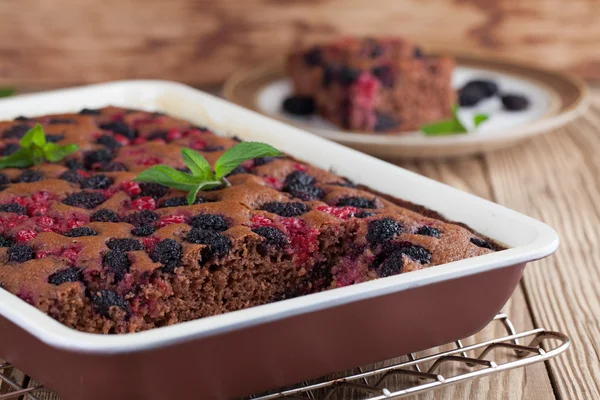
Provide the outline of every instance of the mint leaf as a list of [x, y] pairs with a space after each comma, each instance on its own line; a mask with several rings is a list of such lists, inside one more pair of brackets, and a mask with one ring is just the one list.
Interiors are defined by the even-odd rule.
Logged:
[[32, 147], [30, 146], [35, 145], [39, 147], [43, 147], [46, 143], [46, 138], [42, 126], [38, 123], [26, 133], [20, 141], [20, 146], [23, 148]]
[[177, 189], [187, 191], [193, 190], [202, 180], [200, 177], [196, 177], [177, 170], [171, 167], [163, 165], [157, 165], [139, 173], [135, 179], [136, 181], [143, 182], [151, 182], [163, 184], [163, 185]]
[[215, 178], [210, 165], [206, 159], [199, 153], [191, 149], [187, 148], [182, 148], [181, 152], [183, 160], [186, 165], [191, 171], [194, 176], [200, 177], [206, 180], [212, 179], [214, 180]]
[[0, 169], [9, 168], [23, 168], [32, 165], [32, 159], [33, 157], [32, 150], [28, 148], [21, 148], [12, 154], [4, 157], [0, 157]]
[[256, 158], [271, 156], [282, 156], [283, 154], [273, 147], [267, 144], [259, 142], [242, 142], [229, 149], [219, 158], [215, 164], [215, 170], [216, 176], [219, 180], [224, 177], [245, 161]]
[[199, 183], [196, 187], [189, 191], [188, 196], [187, 194], [186, 199], [189, 205], [191, 205], [195, 202], [197, 195], [198, 191], [212, 189], [216, 187], [222, 186], [224, 184], [220, 181], [211, 181], [207, 182], [203, 182]]
[[15, 89], [11, 88], [5, 87], [4, 88], [0, 88], [0, 98], [4, 97], [8, 97], [14, 95], [15, 93]]
[[[444, 120], [422, 126], [420, 130], [426, 136], [438, 136], [454, 134], [461, 134], [468, 133], [468, 131], [460, 121], [458, 117], [458, 106], [454, 105], [452, 108], [452, 119]], [[474, 117], [474, 127], [478, 126], [483, 122], [489, 119], [489, 116], [485, 114], [476, 114]]]
[[62, 145], [58, 145], [54, 143], [47, 143], [43, 148], [43, 154], [46, 160], [52, 162], [56, 162], [77, 151], [79, 147], [75, 144]]
[[476, 114], [474, 117], [474, 126], [477, 127], [482, 123], [488, 120], [489, 118], [489, 116], [485, 114]]

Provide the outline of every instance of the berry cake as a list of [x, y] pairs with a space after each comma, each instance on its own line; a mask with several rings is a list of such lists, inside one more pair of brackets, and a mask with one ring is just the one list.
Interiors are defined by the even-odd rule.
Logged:
[[295, 51], [287, 57], [287, 71], [293, 83], [294, 94], [300, 98], [312, 99], [319, 114], [342, 128], [353, 131], [383, 133], [418, 129], [422, 125], [451, 116], [451, 109], [456, 97], [451, 85], [454, 62], [452, 58], [440, 56], [427, 56], [417, 47], [408, 41], [396, 38], [345, 38], [338, 41]]
[[225, 188], [200, 192], [192, 206], [186, 202], [185, 193], [159, 184], [134, 182], [137, 173], [160, 162], [182, 170], [185, 166], [179, 154], [182, 146], [198, 150], [211, 163], [239, 140], [215, 135], [211, 131], [162, 114], [108, 107], [96, 110], [84, 109], [78, 114], [65, 114], [0, 122], [0, 150], [6, 154], [14, 151], [16, 142], [37, 122], [42, 123], [48, 139], [63, 144], [77, 143], [80, 150], [62, 161], [24, 169], [8, 168], [0, 171], [0, 286], [69, 327], [91, 333], [125, 333], [150, 329], [433, 266], [498, 250], [491, 242], [465, 228], [410, 209], [410, 205], [357, 186], [343, 178], [287, 157], [253, 159], [236, 168], [227, 178], [231, 185]]

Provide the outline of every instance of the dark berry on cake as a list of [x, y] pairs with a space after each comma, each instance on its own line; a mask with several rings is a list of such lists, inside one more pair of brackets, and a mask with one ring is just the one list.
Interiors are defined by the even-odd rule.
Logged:
[[302, 171], [294, 171], [285, 178], [283, 190], [289, 193], [294, 197], [306, 201], [320, 199], [324, 196], [323, 190], [315, 186], [315, 178]]
[[204, 260], [213, 256], [220, 257], [226, 255], [231, 248], [231, 241], [226, 237], [216, 232], [194, 228], [188, 232], [186, 239], [188, 242], [196, 244], [203, 244], [209, 246], [202, 253]]
[[267, 226], [263, 226], [252, 229], [253, 232], [261, 236], [265, 239], [267, 244], [276, 248], [281, 248], [287, 245], [289, 242], [287, 235], [280, 230], [273, 227]]
[[113, 211], [108, 209], [101, 209], [95, 212], [94, 212], [90, 218], [91, 222], [119, 222], [120, 220], [119, 216]]
[[223, 216], [214, 214], [200, 214], [195, 216], [190, 219], [189, 224], [194, 228], [219, 232], [226, 231], [229, 227], [229, 223]]
[[83, 277], [82, 272], [79, 268], [73, 268], [73, 267], [58, 271], [52, 274], [48, 278], [48, 283], [58, 286], [64, 283], [71, 282], [76, 282], [81, 281]]
[[105, 175], [101, 174], [98, 174], [82, 180], [80, 185], [82, 189], [105, 189], [112, 185], [114, 181], [113, 179]]
[[150, 210], [143, 210], [138, 212], [127, 215], [124, 219], [124, 221], [129, 223], [137, 227], [140, 226], [152, 224], [159, 218], [156, 213]]
[[111, 250], [104, 254], [103, 259], [103, 266], [110, 272], [114, 273], [115, 282], [120, 282], [129, 271], [131, 264], [128, 257], [126, 253], [116, 250]]
[[413, 57], [418, 59], [423, 58], [424, 52], [423, 54], [423, 50], [420, 47], [416, 46], [415, 47], [413, 53]]
[[345, 87], [349, 86], [357, 80], [360, 74], [360, 71], [354, 68], [349, 67], [345, 66], [342, 66], [339, 72], [338, 79], [341, 86]]
[[114, 138], [114, 136], [110, 135], [101, 135], [96, 141], [96, 143], [104, 146], [111, 150], [114, 150], [122, 146], [121, 143]]
[[2, 235], [0, 235], [0, 247], [9, 247], [13, 244], [11, 240]]
[[188, 205], [187, 201], [185, 197], [172, 197], [174, 198], [170, 198], [163, 201], [161, 206], [159, 207], [177, 207], [184, 206]]
[[149, 225], [144, 225], [135, 228], [131, 231], [132, 235], [140, 237], [146, 237], [152, 235], [156, 230], [155, 226]]
[[306, 65], [313, 67], [321, 65], [322, 61], [322, 58], [321, 49], [317, 47], [313, 47], [304, 54], [304, 61]]
[[61, 141], [63, 138], [64, 140], [64, 135], [60, 134], [47, 134], [46, 137], [47, 142], [55, 143]]
[[346, 197], [338, 199], [336, 206], [340, 207], [349, 206], [359, 208], [373, 209], [377, 208], [375, 199], [369, 199], [362, 197]]
[[106, 163], [102, 163], [99, 169], [101, 171], [108, 172], [112, 172], [127, 171], [127, 169], [124, 164], [117, 162], [104, 162]]
[[83, 177], [75, 170], [67, 170], [60, 175], [59, 178], [68, 182], [75, 183], [80, 183], [83, 179]]
[[386, 277], [395, 275], [403, 272], [403, 253], [400, 251], [394, 251], [387, 256], [377, 267], [377, 271], [381, 277]]
[[117, 134], [120, 134], [131, 140], [135, 138], [136, 135], [134, 130], [126, 124], [122, 122], [114, 121], [108, 123], [100, 124], [99, 127], [104, 130], [111, 131]]
[[77, 237], [94, 236], [98, 235], [98, 233], [92, 229], [88, 227], [77, 227], [79, 228], [74, 228], [64, 233], [65, 236], [70, 237]]
[[7, 143], [0, 151], [0, 156], [7, 156], [12, 154], [20, 149], [20, 145], [16, 143]]
[[305, 96], [290, 96], [285, 99], [283, 103], [283, 109], [287, 112], [291, 114], [298, 115], [309, 115], [314, 113], [316, 109], [313, 97]]
[[113, 238], [106, 243], [108, 247], [112, 250], [123, 252], [132, 251], [143, 250], [143, 246], [138, 240], [130, 238]]
[[38, 171], [32, 170], [25, 170], [15, 179], [15, 183], [28, 183], [40, 181], [44, 179], [43, 175]]
[[267, 156], [265, 157], [261, 157], [253, 159], [253, 164], [255, 167], [264, 165], [269, 163], [277, 159], [277, 157]]
[[105, 148], [93, 151], [87, 153], [84, 157], [84, 164], [86, 168], [90, 169], [96, 164], [101, 164], [106, 162], [110, 162], [113, 158], [113, 153], [108, 149]]
[[306, 213], [308, 210], [304, 203], [296, 202], [269, 202], [262, 205], [261, 209], [284, 217], [295, 217]]
[[505, 94], [501, 96], [501, 100], [505, 110], [512, 111], [519, 111], [527, 109], [529, 105], [529, 100], [525, 96], [514, 94]]
[[390, 246], [396, 253], [397, 251], [401, 252], [412, 259], [421, 263], [422, 264], [426, 264], [430, 262], [431, 258], [431, 253], [426, 249], [420, 246], [405, 242], [402, 243], [395, 243]]
[[494, 250], [494, 248], [492, 244], [484, 240], [477, 238], [474, 237], [470, 239], [470, 242], [474, 244], [479, 247], [488, 249], [493, 250]]
[[79, 114], [84, 115], [99, 115], [101, 114], [100, 110], [96, 109], [92, 109], [84, 108], [79, 112]]
[[241, 166], [238, 166], [227, 175], [227, 177], [239, 174], [243, 174], [248, 173], [248, 170], [245, 168]]
[[357, 218], [366, 218], [375, 215], [375, 213], [368, 211], [360, 211], [357, 213], [353, 215]]
[[439, 238], [441, 233], [440, 230], [432, 227], [426, 226], [421, 226], [416, 232], [416, 234], [421, 235], [434, 237]]
[[394, 73], [389, 65], [384, 65], [373, 68], [372, 73], [381, 83], [385, 87], [390, 88], [394, 86]]
[[172, 239], [165, 239], [157, 244], [153, 249], [151, 257], [153, 261], [163, 264], [162, 268], [163, 272], [172, 273], [181, 264], [182, 252], [182, 246], [176, 241]]
[[65, 164], [65, 166], [71, 170], [84, 170], [85, 168], [83, 164], [77, 160], [75, 159], [70, 159], [72, 160], [68, 160]]
[[9, 178], [6, 174], [0, 173], [0, 185], [5, 185], [10, 183], [10, 179]]
[[14, 121], [33, 121], [32, 119], [24, 116], [19, 116], [15, 118], [14, 117]]
[[0, 204], [0, 212], [7, 212], [19, 214], [26, 214], [26, 210], [25, 207], [17, 203], [8, 203], [4, 204]]
[[374, 127], [374, 132], [385, 132], [393, 130], [400, 125], [399, 121], [395, 118], [389, 115], [381, 113], [376, 113], [375, 117], [376, 121]]
[[368, 228], [368, 232], [365, 238], [373, 245], [381, 244], [387, 242], [400, 233], [402, 229], [399, 223], [390, 218], [381, 219], [369, 221]]
[[27, 245], [21, 244], [13, 244], [8, 251], [8, 258], [10, 262], [22, 263], [32, 259], [35, 257], [35, 253], [33, 249]]
[[149, 196], [154, 198], [158, 198], [162, 197], [167, 194], [170, 188], [162, 184], [154, 183], [139, 183], [140, 187], [142, 191], [140, 196]]
[[78, 192], [70, 195], [66, 197], [63, 201], [63, 203], [71, 206], [89, 209], [95, 208], [101, 204], [106, 200], [105, 196], [101, 193], [97, 192]]
[[76, 121], [72, 119], [62, 118], [53, 118], [48, 121], [48, 124], [52, 125], [65, 124], [74, 124]]
[[7, 139], [21, 139], [31, 128], [31, 126], [27, 124], [19, 124], [11, 127], [5, 130], [2, 135], [2, 138]]
[[211, 146], [207, 146], [201, 149], [202, 152], [214, 152], [221, 151], [225, 149], [224, 146], [216, 145], [209, 145]]
[[130, 311], [129, 305], [125, 299], [117, 293], [113, 291], [109, 290], [101, 290], [92, 294], [92, 302], [94, 306], [96, 312], [107, 318], [111, 318], [111, 309], [116, 307], [124, 311], [129, 315]]

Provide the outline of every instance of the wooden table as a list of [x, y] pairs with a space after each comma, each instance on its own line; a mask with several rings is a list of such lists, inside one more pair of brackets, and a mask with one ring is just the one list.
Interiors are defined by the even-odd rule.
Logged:
[[[505, 308], [519, 331], [537, 326], [564, 332], [572, 338], [572, 346], [568, 352], [546, 363], [502, 373], [413, 397], [420, 400], [441, 398], [450, 399], [600, 399], [600, 245], [596, 242], [600, 237], [600, 85], [593, 89], [593, 104], [585, 115], [566, 127], [533, 139], [515, 148], [469, 158], [450, 161], [424, 161], [398, 163], [401, 166], [509, 207], [546, 222], [557, 230], [561, 238], [561, 247], [555, 255], [528, 266], [521, 284]], [[488, 329], [477, 335], [476, 340], [485, 340], [504, 333], [498, 325], [496, 330]]]

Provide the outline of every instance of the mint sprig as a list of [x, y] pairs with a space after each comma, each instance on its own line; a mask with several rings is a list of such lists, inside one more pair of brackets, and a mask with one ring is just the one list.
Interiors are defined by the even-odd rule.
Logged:
[[0, 87], [0, 98], [7, 97], [9, 97], [15, 94], [15, 89], [6, 87]]
[[154, 166], [139, 173], [135, 179], [136, 181], [158, 183], [169, 187], [189, 192], [186, 198], [189, 205], [193, 204], [199, 191], [206, 190], [228, 185], [225, 177], [243, 162], [255, 158], [273, 156], [282, 156], [283, 154], [273, 147], [267, 144], [258, 142], [242, 142], [232, 147], [222, 154], [216, 162], [213, 170], [208, 162], [200, 153], [188, 148], [181, 148], [181, 154], [185, 165], [190, 169], [191, 173], [181, 172], [169, 166], [163, 165]]
[[[455, 134], [461, 134], [468, 133], [467, 129], [460, 121], [457, 116], [458, 108], [457, 106], [453, 106], [452, 111], [452, 118], [448, 120], [444, 120], [425, 125], [421, 127], [421, 131], [426, 136], [439, 136]], [[477, 127], [483, 122], [489, 119], [488, 114], [476, 114], [473, 118], [474, 126]]]
[[21, 148], [12, 154], [0, 158], [0, 169], [12, 167], [17, 168], [24, 168], [33, 165], [37, 165], [41, 164], [45, 161], [54, 162], [58, 161], [78, 150], [78, 146], [74, 144], [62, 145], [58, 145], [47, 141], [44, 131], [41, 125], [38, 123], [26, 133], [20, 141]]

